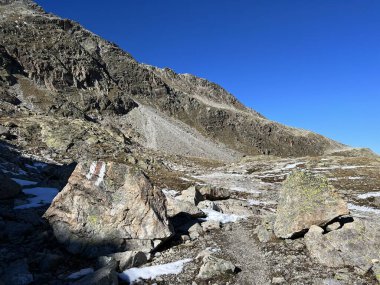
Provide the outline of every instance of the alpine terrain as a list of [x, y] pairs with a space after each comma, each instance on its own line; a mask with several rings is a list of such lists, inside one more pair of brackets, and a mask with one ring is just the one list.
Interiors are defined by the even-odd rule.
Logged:
[[313, 284], [317, 285], [376, 284], [380, 283], [380, 158], [369, 149], [355, 149], [309, 131], [288, 127], [268, 119], [242, 104], [231, 94], [216, 84], [189, 74], [178, 74], [168, 68], [163, 69], [137, 62], [131, 55], [82, 27], [78, 23], [49, 14], [31, 0], [0, 0], [0, 284], [114, 284]]

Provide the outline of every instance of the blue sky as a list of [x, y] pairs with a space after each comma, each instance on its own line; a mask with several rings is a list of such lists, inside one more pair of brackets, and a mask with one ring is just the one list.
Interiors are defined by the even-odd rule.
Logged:
[[47, 11], [75, 20], [97, 34], [117, 44], [135, 57], [138, 61], [162, 67], [169, 67], [180, 73], [192, 73], [220, 84], [246, 105], [258, 111], [270, 119], [289, 125], [311, 130], [350, 145], [370, 147], [380, 154], [380, 0], [230, 0], [127, 0], [89, 1], [67, 0], [63, 1], [37, 0]]

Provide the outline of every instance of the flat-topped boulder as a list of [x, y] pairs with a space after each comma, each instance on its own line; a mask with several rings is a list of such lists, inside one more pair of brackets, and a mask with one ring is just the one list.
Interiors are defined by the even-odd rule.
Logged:
[[164, 240], [171, 236], [173, 232], [166, 215], [166, 200], [164, 194], [153, 186], [147, 177], [139, 169], [122, 164], [111, 162], [96, 161], [79, 163], [76, 167], [64, 189], [58, 194], [44, 216], [48, 219], [58, 240], [65, 245], [70, 252], [83, 254], [89, 256], [97, 256], [119, 251], [136, 250], [149, 252]]

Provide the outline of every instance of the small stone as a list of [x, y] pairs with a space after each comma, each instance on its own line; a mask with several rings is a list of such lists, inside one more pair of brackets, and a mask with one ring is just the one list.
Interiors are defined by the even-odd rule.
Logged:
[[90, 274], [89, 274], [77, 281], [72, 283], [72, 285], [90, 285], [88, 284], [95, 285], [118, 285], [118, 276], [116, 272], [113, 268], [109, 267], [104, 267]]
[[181, 239], [184, 243], [185, 242], [190, 240], [190, 237], [187, 235], [181, 235]]
[[124, 252], [120, 252], [110, 255], [113, 258], [117, 261], [118, 265], [118, 269], [119, 271], [123, 271], [129, 268], [134, 267], [138, 267], [146, 263], [147, 261], [147, 257], [145, 253], [140, 251], [126, 251]]
[[274, 277], [272, 280], [272, 284], [282, 284], [286, 282], [285, 278], [283, 277]]
[[192, 186], [187, 189], [183, 191], [182, 191], [180, 195], [176, 197], [179, 200], [190, 202], [191, 204], [195, 206], [198, 205], [199, 202], [203, 200], [203, 199], [202, 195], [198, 191], [196, 186]]
[[226, 230], [224, 231], [232, 231], [233, 228], [231, 224], [226, 224], [226, 226], [225, 224], [223, 228]]
[[202, 262], [203, 264], [200, 269], [199, 274], [196, 276], [201, 279], [208, 279], [224, 274], [233, 274], [236, 269], [235, 265], [232, 262], [209, 255], [203, 258]]
[[204, 209], [208, 209], [216, 211], [221, 212], [221, 211], [220, 207], [216, 205], [213, 201], [206, 200], [204, 201], [199, 202], [197, 206], [199, 207], [197, 208]]
[[220, 229], [221, 225], [219, 221], [207, 221], [203, 223], [202, 222], [202, 227], [203, 231], [206, 231], [204, 232]]
[[329, 232], [339, 229], [341, 226], [339, 222], [334, 222], [336, 223], [331, 224], [326, 227], [326, 231]]
[[193, 240], [197, 239], [203, 232], [203, 230], [201, 226], [197, 223], [196, 223], [188, 229], [190, 239]]
[[230, 193], [228, 189], [223, 188], [219, 187], [214, 187], [209, 185], [205, 185], [207, 186], [204, 186], [199, 189], [199, 193], [203, 196], [203, 199], [212, 200], [220, 200], [227, 199], [230, 197]]

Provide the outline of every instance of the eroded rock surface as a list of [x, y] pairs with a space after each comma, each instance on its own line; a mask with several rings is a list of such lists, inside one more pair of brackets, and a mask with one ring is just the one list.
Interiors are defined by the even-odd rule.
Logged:
[[71, 176], [66, 187], [59, 194], [45, 214], [54, 230], [57, 239], [65, 245], [69, 251], [94, 256], [117, 251], [134, 250], [150, 251], [160, 243], [172, 235], [172, 230], [166, 217], [166, 204], [164, 194], [153, 187], [147, 177], [139, 170], [122, 164], [98, 161], [90, 163], [80, 163]]
[[323, 229], [317, 226], [312, 226], [309, 231], [305, 236], [306, 245], [312, 257], [314, 257], [320, 263], [329, 267], [337, 267], [350, 266], [354, 267], [359, 273], [364, 274], [373, 266], [373, 262], [380, 259], [380, 226], [374, 222], [370, 222], [356, 218], [354, 222], [345, 224], [342, 228], [325, 234]]

